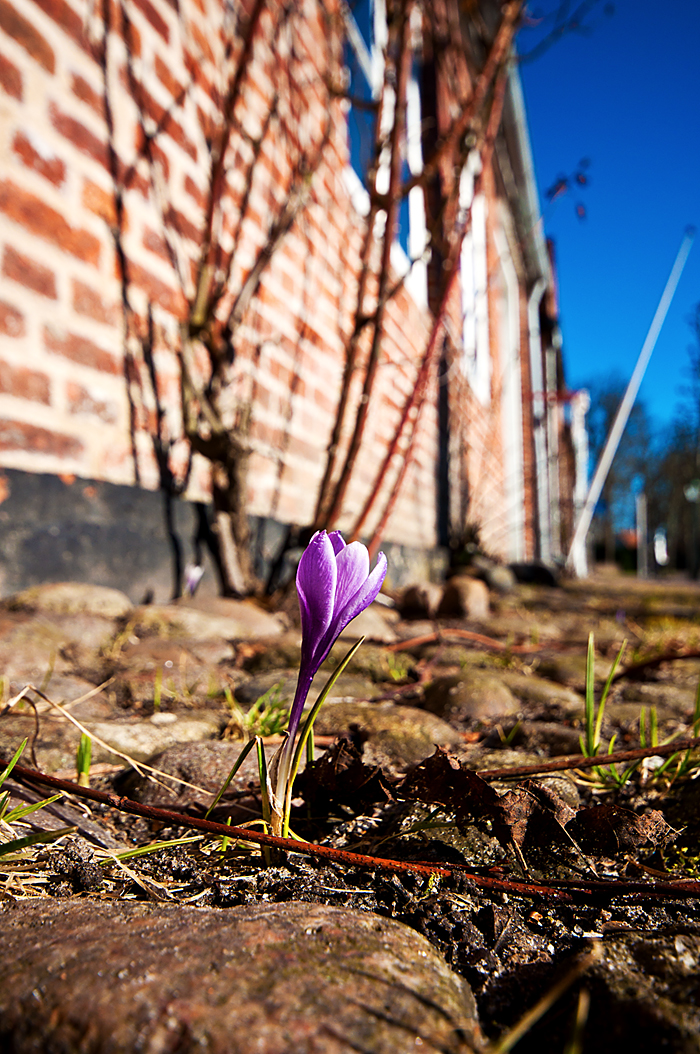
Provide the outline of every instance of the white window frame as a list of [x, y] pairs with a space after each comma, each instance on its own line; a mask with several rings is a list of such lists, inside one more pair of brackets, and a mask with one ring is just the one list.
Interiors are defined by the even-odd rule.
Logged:
[[463, 213], [471, 209], [470, 223], [462, 243], [460, 262], [463, 326], [463, 349], [461, 361], [462, 369], [476, 398], [485, 406], [490, 406], [493, 369], [491, 355], [488, 310], [488, 278], [486, 232], [486, 201], [483, 194], [474, 195], [474, 181], [481, 169], [481, 160], [475, 152], [469, 158], [462, 172], [460, 182], [460, 209]]
[[[395, 238], [391, 247], [391, 265], [398, 277], [405, 279], [404, 284], [414, 300], [421, 307], [428, 306], [428, 278], [426, 252], [428, 239], [423, 190], [415, 186], [408, 194], [409, 229], [408, 234], [409, 256]], [[344, 2], [343, 11], [349, 42], [375, 99], [381, 95], [384, 77], [384, 53], [388, 40], [387, 16], [385, 0], [371, 0], [373, 41], [369, 50], [350, 9]], [[406, 159], [410, 175], [419, 175], [423, 169], [421, 123], [420, 88], [412, 70], [407, 87], [406, 126]], [[343, 180], [354, 208], [362, 216], [368, 215], [370, 206], [369, 194], [352, 165], [348, 162], [343, 173]], [[388, 156], [380, 159], [376, 179], [377, 191], [385, 194], [389, 188], [389, 160]], [[383, 122], [387, 131], [393, 119], [393, 97], [388, 93], [385, 103]], [[378, 226], [386, 223], [386, 212], [378, 214]]]
[[502, 299], [500, 305], [499, 348], [501, 387], [501, 408], [504, 466], [504, 493], [506, 520], [508, 527], [507, 550], [511, 561], [519, 561], [525, 558], [525, 491], [524, 486], [522, 385], [520, 355], [520, 312], [519, 307], [520, 291], [518, 277], [505, 232], [499, 223], [494, 232], [494, 241], [499, 260], [502, 281]]

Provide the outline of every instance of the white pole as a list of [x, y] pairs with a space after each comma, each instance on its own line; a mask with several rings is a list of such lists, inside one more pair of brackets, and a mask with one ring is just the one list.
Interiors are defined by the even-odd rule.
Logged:
[[689, 227], [686, 232], [634, 369], [598, 463], [572, 540], [567, 563], [578, 576], [585, 574], [585, 542], [595, 508], [616, 452], [650, 358], [680, 278], [695, 235], [695, 228]]
[[636, 497], [635, 507], [636, 515], [637, 550], [637, 577], [645, 579], [648, 577], [648, 540], [647, 535], [648, 531], [647, 520], [647, 503], [645, 494], [642, 490]]

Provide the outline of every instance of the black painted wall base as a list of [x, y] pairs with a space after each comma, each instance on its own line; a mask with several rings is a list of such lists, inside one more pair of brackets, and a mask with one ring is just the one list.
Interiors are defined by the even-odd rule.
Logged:
[[[88, 582], [120, 589], [136, 603], [146, 601], [167, 602], [174, 594], [175, 566], [173, 546], [168, 533], [166, 502], [163, 493], [95, 481], [7, 469], [0, 471], [0, 596], [5, 597], [37, 583], [61, 581]], [[389, 561], [389, 583], [394, 588], [414, 581], [441, 577], [446, 563], [442, 550], [426, 552], [390, 544], [384, 547]], [[272, 519], [252, 517], [251, 536], [256, 572], [265, 580], [284, 543], [288, 528]], [[183, 565], [193, 562], [198, 521], [194, 504], [175, 498], [171, 505], [173, 527], [181, 545]], [[212, 596], [218, 593], [218, 581], [209, 553], [204, 554], [205, 573], [197, 593]], [[291, 574], [294, 560], [285, 562], [284, 573]]]

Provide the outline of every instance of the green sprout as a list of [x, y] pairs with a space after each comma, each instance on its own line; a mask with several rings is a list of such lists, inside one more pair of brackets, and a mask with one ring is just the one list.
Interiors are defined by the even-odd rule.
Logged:
[[[222, 854], [226, 852], [231, 840], [228, 836], [222, 836], [220, 850]], [[225, 823], [227, 826], [231, 826], [231, 818], [230, 816], [226, 818]]]
[[277, 683], [265, 692], [253, 705], [245, 716], [245, 724], [249, 734], [262, 736], [263, 738], [280, 734], [286, 726], [289, 715], [289, 710], [282, 697], [282, 683]]
[[[588, 641], [585, 702], [585, 734], [580, 737], [582, 754], [587, 757], [596, 757], [600, 751], [602, 725], [608, 694], [626, 646], [626, 640], [622, 645], [610, 671], [597, 707], [595, 701], [594, 674], [594, 640], [591, 632]], [[689, 775], [700, 767], [700, 761], [691, 749], [670, 755], [647, 779], [658, 782], [664, 777], [671, 782]], [[597, 766], [591, 771], [603, 787], [613, 787], [621, 789], [642, 764], [641, 758], [620, 771], [612, 764], [605, 766]], [[646, 708], [641, 706], [639, 718], [639, 741], [642, 748], [654, 748], [659, 746], [658, 714], [655, 706], [650, 707], [648, 718]], [[695, 695], [693, 722], [693, 733], [695, 738], [700, 737], [700, 682]], [[613, 754], [616, 735], [612, 735], [607, 754]], [[669, 737], [664, 743], [671, 742], [674, 737]]]
[[502, 745], [505, 747], [510, 747], [517, 735], [522, 723], [520, 719], [518, 719], [510, 730], [506, 733], [500, 724], [495, 727]]
[[410, 664], [406, 656], [397, 655], [391, 652], [387, 652], [386, 657], [387, 666], [389, 678], [394, 682], [398, 683], [405, 680], [410, 668]]
[[[607, 678], [597, 709], [595, 703], [595, 659], [594, 636], [591, 631], [588, 640], [586, 671], [585, 704], [585, 737], [580, 738], [582, 753], [587, 757], [593, 757], [598, 754], [600, 746], [600, 737], [606, 702], [615, 674], [623, 656], [627, 642], [624, 640]], [[615, 736], [610, 745], [609, 752], [612, 752]]]
[[76, 762], [77, 782], [79, 786], [85, 787], [89, 787], [89, 781], [91, 761], [92, 740], [89, 735], [82, 733], [76, 756]]
[[156, 670], [154, 685], [154, 691], [153, 706], [154, 712], [158, 712], [160, 710], [162, 689], [163, 669], [160, 665]]
[[289, 715], [289, 710], [282, 697], [282, 682], [278, 682], [270, 687], [267, 691], [260, 696], [247, 712], [243, 711], [235, 700], [231, 689], [227, 686], [224, 691], [227, 706], [232, 716], [233, 721], [242, 731], [244, 739], [257, 736], [264, 738], [280, 734], [286, 726]]
[[[675, 753], [666, 759], [653, 773], [653, 779], [658, 782], [664, 777], [669, 778], [669, 785], [679, 779], [688, 777], [700, 767], [700, 762], [690, 748], [684, 752]], [[693, 736], [697, 739], [700, 735], [700, 680], [695, 694], [693, 722]], [[652, 737], [651, 746], [656, 746], [658, 742], [658, 734], [655, 741]], [[675, 772], [670, 771], [675, 764]], [[641, 723], [640, 725], [640, 742], [641, 740]]]
[[[700, 766], [700, 762], [697, 757], [693, 757], [693, 751], [687, 750], [680, 759], [676, 773], [674, 775], [673, 779], [687, 777]], [[700, 737], [700, 680], [695, 693], [693, 723], [693, 734], [694, 738]], [[679, 757], [679, 755], [673, 755], [666, 764]]]
[[[623, 657], [627, 642], [623, 642], [610, 670], [597, 707], [595, 701], [595, 659], [594, 636], [591, 631], [588, 640], [586, 671], [585, 702], [585, 734], [580, 737], [581, 750], [585, 757], [597, 757], [601, 743], [601, 732], [606, 703], [615, 674]], [[620, 774], [612, 763], [605, 768], [597, 766], [593, 769], [594, 776], [604, 785], [613, 784], [621, 788], [639, 764], [637, 763]], [[609, 743], [608, 754], [613, 754], [616, 735], [615, 733]]]

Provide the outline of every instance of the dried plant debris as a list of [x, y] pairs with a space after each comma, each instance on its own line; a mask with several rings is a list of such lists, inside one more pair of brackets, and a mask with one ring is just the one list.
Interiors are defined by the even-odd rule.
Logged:
[[651, 810], [640, 816], [629, 809], [613, 804], [601, 804], [596, 806], [579, 809], [568, 824], [567, 829], [586, 852], [607, 857], [613, 857], [620, 853], [632, 853], [640, 849], [662, 848], [674, 840], [676, 833], [666, 822], [661, 811]]
[[531, 849], [539, 856], [546, 847], [576, 858], [595, 873], [592, 857], [611, 857], [644, 849], [660, 849], [672, 842], [676, 833], [665, 821], [662, 812], [648, 809], [643, 815], [614, 804], [603, 804], [575, 809], [565, 802], [552, 788], [536, 780], [527, 780], [501, 795], [475, 772], [463, 766], [445, 751], [437, 748], [434, 754], [411, 772], [392, 791], [397, 797], [432, 805], [440, 805], [453, 814], [457, 827], [464, 832], [474, 823], [487, 825], [502, 847], [512, 849], [523, 870], [528, 873], [526, 854]]
[[357, 813], [382, 801], [388, 801], [391, 797], [388, 783], [377, 766], [370, 766], [363, 762], [361, 748], [348, 738], [341, 737], [317, 760], [309, 764], [296, 781], [295, 788], [312, 815], [318, 817], [328, 813], [330, 809], [343, 806]]

